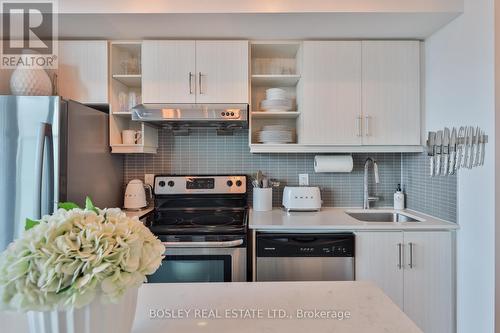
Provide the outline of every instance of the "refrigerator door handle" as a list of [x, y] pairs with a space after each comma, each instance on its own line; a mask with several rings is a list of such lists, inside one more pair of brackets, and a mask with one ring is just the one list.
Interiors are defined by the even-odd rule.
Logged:
[[[53, 138], [52, 125], [48, 124], [46, 128], [46, 134], [48, 145], [48, 170], [49, 170], [48, 174], [49, 178], [48, 182], [49, 186], [49, 198], [47, 199], [48, 205], [48, 214], [53, 214], [55, 207], [55, 178], [57, 177], [55, 173], [55, 164], [56, 162], [54, 152], [54, 145]], [[43, 198], [41, 198], [41, 199], [43, 203]]]
[[44, 156], [46, 137], [49, 136], [50, 138], [52, 129], [50, 124], [42, 122], [39, 127], [37, 142], [37, 152], [35, 160], [36, 173], [35, 182], [34, 208], [35, 218], [39, 220], [42, 216], [42, 201], [43, 179], [43, 168]]

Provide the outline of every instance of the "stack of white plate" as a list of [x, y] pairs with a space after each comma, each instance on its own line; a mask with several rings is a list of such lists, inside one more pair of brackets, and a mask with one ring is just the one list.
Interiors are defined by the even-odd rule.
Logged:
[[262, 130], [256, 133], [257, 135], [257, 141], [262, 143], [271, 144], [279, 144], [290, 143], [294, 142], [294, 134], [292, 129], [286, 126], [282, 125], [267, 125], [262, 127]]
[[261, 109], [270, 112], [282, 112], [291, 110], [293, 106], [292, 99], [287, 98], [287, 94], [285, 90], [278, 88], [271, 88], [266, 90], [266, 99], [261, 102]]

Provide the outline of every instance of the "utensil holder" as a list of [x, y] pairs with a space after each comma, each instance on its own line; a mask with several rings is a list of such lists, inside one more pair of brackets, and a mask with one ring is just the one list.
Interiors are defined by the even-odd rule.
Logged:
[[256, 211], [271, 211], [272, 209], [272, 188], [253, 188], [253, 210]]

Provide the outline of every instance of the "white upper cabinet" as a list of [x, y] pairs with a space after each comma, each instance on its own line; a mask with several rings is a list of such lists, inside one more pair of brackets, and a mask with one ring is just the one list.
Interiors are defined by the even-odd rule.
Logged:
[[104, 104], [108, 103], [108, 50], [107, 41], [59, 41], [58, 67], [57, 76], [58, 94], [66, 99], [71, 99], [81, 103], [92, 104]]
[[144, 103], [248, 103], [248, 41], [144, 41], [142, 48], [142, 91]]
[[363, 145], [421, 145], [420, 134], [420, 41], [362, 41], [363, 77], [362, 103], [363, 113]]
[[195, 41], [143, 41], [142, 48], [142, 99], [144, 103], [195, 103], [196, 99], [196, 89], [195, 82], [196, 78], [195, 57]]
[[361, 89], [362, 85], [361, 64], [361, 41], [355, 41], [307, 41], [303, 42], [302, 65], [300, 86], [302, 90], [299, 101], [299, 108], [302, 112], [298, 124], [298, 136], [299, 144], [336, 145], [358, 145], [362, 143], [361, 120], [362, 113], [361, 104]]
[[248, 41], [196, 41], [196, 61], [197, 83], [197, 103], [249, 103], [248, 74], [249, 70], [248, 66], [249, 62]]

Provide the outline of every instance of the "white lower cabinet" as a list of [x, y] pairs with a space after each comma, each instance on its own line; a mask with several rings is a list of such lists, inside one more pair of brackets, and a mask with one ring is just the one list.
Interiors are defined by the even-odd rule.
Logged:
[[453, 246], [452, 233], [447, 231], [426, 231], [412, 232], [392, 231], [388, 232], [368, 231], [356, 233], [356, 280], [370, 280], [377, 284], [394, 302], [398, 304], [411, 319], [426, 333], [450, 333], [455, 331], [453, 292], [454, 287], [453, 266]]

